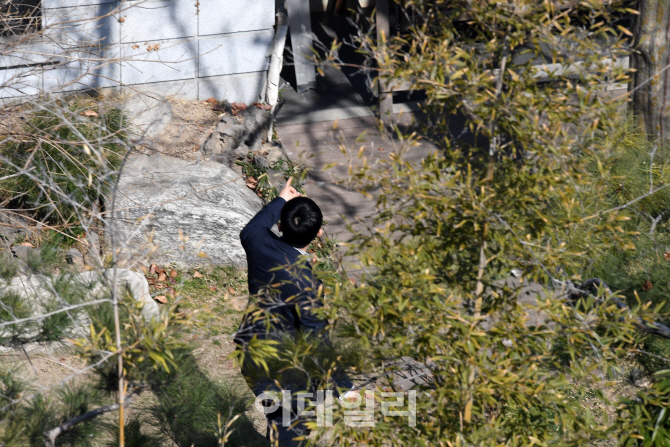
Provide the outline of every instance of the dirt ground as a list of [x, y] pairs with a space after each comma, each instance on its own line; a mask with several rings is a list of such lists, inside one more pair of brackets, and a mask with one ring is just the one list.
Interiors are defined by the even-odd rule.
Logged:
[[199, 155], [199, 149], [214, 129], [219, 119], [220, 112], [213, 111], [210, 104], [206, 102], [169, 99], [172, 109], [172, 120], [165, 130], [159, 135], [138, 146], [136, 150], [147, 155], [157, 152], [163, 154], [186, 160], [197, 160]]

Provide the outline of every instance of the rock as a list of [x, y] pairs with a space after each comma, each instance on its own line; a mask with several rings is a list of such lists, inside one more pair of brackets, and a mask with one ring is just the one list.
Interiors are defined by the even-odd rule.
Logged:
[[223, 111], [229, 115], [232, 115], [233, 111], [232, 106], [226, 99], [222, 100], [220, 105]]
[[93, 231], [89, 231], [87, 234], [87, 242], [89, 246], [89, 250], [88, 256], [93, 258], [97, 258], [100, 253], [100, 238], [97, 233]]
[[28, 261], [29, 259], [38, 255], [38, 251], [32, 247], [21, 245], [17, 245], [12, 247], [12, 251], [15, 257], [20, 259], [24, 261]]
[[[110, 298], [111, 283], [113, 276], [112, 269], [99, 272], [91, 271], [73, 275], [64, 275], [52, 278], [40, 275], [20, 275], [13, 278], [9, 283], [0, 279], [0, 299], [11, 294], [20, 298], [21, 309], [14, 309], [13, 313], [20, 314], [22, 318], [40, 315], [71, 304], [55, 294], [53, 290], [66, 289], [71, 293], [75, 290], [82, 290], [81, 303]], [[139, 303], [142, 316], [148, 321], [159, 316], [158, 306], [151, 297], [147, 280], [141, 275], [126, 269], [116, 269], [116, 279], [119, 292], [128, 291], [128, 295], [120, 295], [121, 297], [128, 296]], [[68, 311], [68, 315], [73, 324], [68, 330], [64, 337], [81, 337], [89, 334], [89, 320], [85, 312]], [[39, 326], [35, 324], [25, 323], [13, 328], [9, 326], [0, 328], [0, 337], [17, 336], [11, 331], [18, 331], [22, 339], [33, 337], [39, 333]], [[84, 308], [95, 312], [96, 306]]]
[[149, 95], [138, 93], [128, 98], [124, 103], [123, 107], [131, 123], [131, 133], [136, 139], [151, 138], [156, 137], [164, 131], [172, 120], [172, 107], [169, 101], [165, 98], [155, 94]]
[[224, 145], [218, 133], [214, 131], [207, 139], [201, 148], [201, 152], [207, 157], [218, 157], [224, 153]]
[[267, 152], [266, 158], [268, 162], [271, 166], [275, 165], [275, 164], [278, 160], [283, 158], [283, 159], [287, 160], [288, 158], [284, 153], [281, 147], [277, 146], [273, 146], [268, 149], [268, 154]]
[[259, 153], [256, 153], [253, 158], [254, 165], [262, 169], [266, 170], [270, 168], [270, 165], [268, 161], [264, 156]]
[[236, 117], [225, 115], [221, 117], [216, 129], [205, 142], [201, 148], [202, 153], [211, 160], [226, 164], [230, 167], [234, 167], [236, 161], [246, 159], [249, 152], [254, 152], [261, 149], [266, 131], [271, 121], [272, 117], [269, 112], [255, 107], [249, 107], [244, 110], [238, 110]]
[[84, 260], [83, 256], [80, 251], [75, 248], [70, 248], [66, 253], [66, 262], [80, 269], [84, 267]]
[[[123, 248], [126, 258], [130, 259], [150, 253], [150, 260], [159, 264], [174, 264], [184, 268], [209, 263], [220, 265], [246, 266], [246, 258], [239, 240], [239, 233], [246, 224], [262, 207], [262, 202], [244, 183], [235, 172], [224, 165], [211, 161], [191, 162], [161, 155], [148, 156], [137, 155], [132, 157], [121, 175], [116, 205], [119, 212], [116, 216], [115, 232], [117, 241], [124, 241]], [[145, 238], [152, 234], [154, 239], [149, 244]]]
[[9, 247], [20, 237], [28, 235], [27, 224], [24, 218], [16, 214], [4, 213], [0, 212], [0, 244]]

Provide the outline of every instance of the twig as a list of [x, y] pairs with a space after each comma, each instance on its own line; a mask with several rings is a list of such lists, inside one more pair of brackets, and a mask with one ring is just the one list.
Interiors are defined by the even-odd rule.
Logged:
[[[72, 428], [76, 425], [106, 413], [118, 410], [120, 407], [119, 403], [115, 403], [107, 406], [101, 407], [71, 419], [44, 433], [44, 437], [45, 447], [56, 447], [56, 438], [64, 432]], [[132, 402], [132, 394], [124, 401], [128, 404]]]

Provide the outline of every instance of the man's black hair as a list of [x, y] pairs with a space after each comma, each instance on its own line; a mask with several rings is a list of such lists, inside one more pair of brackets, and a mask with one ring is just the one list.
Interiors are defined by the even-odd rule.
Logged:
[[316, 203], [312, 200], [306, 197], [297, 197], [287, 202], [282, 209], [280, 217], [281, 221], [282, 240], [293, 247], [302, 248], [310, 244], [313, 239], [317, 236], [318, 232], [322, 225], [323, 219], [322, 212]]

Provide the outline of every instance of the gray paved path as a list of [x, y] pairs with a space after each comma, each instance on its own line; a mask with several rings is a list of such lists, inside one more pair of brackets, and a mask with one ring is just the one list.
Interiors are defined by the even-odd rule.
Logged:
[[[350, 238], [350, 234], [346, 227], [347, 222], [352, 223], [355, 229], [362, 229], [372, 222], [371, 216], [375, 213], [376, 200], [365, 196], [346, 186], [350, 163], [354, 166], [362, 164], [364, 157], [369, 164], [375, 165], [388, 156], [400, 144], [397, 139], [381, 135], [373, 117], [360, 117], [351, 119], [286, 125], [278, 124], [277, 133], [286, 151], [294, 163], [304, 164], [309, 170], [307, 182], [305, 186], [308, 196], [314, 199], [321, 208], [328, 223], [326, 230], [328, 236], [346, 243]], [[428, 142], [409, 149], [406, 154], [406, 159], [419, 161], [437, 148]], [[354, 257], [346, 257], [343, 265], [349, 276], [358, 279], [362, 272], [360, 265]], [[404, 114], [400, 117], [399, 124], [411, 124], [412, 115]], [[342, 145], [350, 149], [349, 156], [344, 155], [341, 150]], [[333, 163], [338, 165], [324, 171], [325, 167]], [[362, 146], [362, 158], [356, 158]]]

